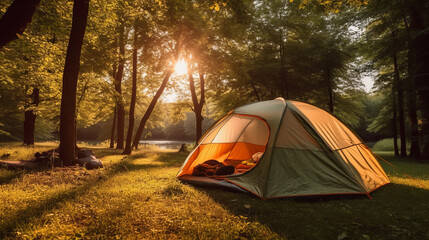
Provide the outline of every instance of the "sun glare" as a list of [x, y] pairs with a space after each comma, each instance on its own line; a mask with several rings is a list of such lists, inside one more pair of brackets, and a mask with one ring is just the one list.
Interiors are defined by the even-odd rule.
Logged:
[[174, 68], [176, 74], [179, 75], [183, 75], [187, 74], [187, 63], [182, 59], [180, 59], [176, 64]]

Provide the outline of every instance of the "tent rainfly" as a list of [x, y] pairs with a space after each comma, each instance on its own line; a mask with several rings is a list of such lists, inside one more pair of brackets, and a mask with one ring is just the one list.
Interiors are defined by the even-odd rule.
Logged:
[[[247, 191], [263, 199], [298, 196], [315, 195], [346, 194], [365, 194], [370, 197], [369, 193], [382, 186], [389, 183], [389, 179], [372, 153], [359, 137], [334, 116], [319, 108], [306, 103], [295, 101], [287, 101], [282, 98], [272, 100], [253, 103], [236, 108], [218, 121], [206, 132], [180, 168], [177, 176], [181, 181], [202, 185], [219, 185]], [[226, 165], [233, 165], [237, 170], [232, 175], [196, 176], [192, 175], [194, 167], [212, 158]], [[238, 168], [254, 156], [258, 154], [262, 156], [253, 166], [243, 170]]]

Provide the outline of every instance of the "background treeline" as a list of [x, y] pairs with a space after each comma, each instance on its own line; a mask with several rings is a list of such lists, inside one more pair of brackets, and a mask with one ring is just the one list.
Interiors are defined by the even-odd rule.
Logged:
[[[217, 119], [235, 107], [251, 102], [281, 97], [308, 102], [332, 112], [356, 131], [364, 140], [372, 142], [385, 138], [393, 138], [392, 145], [396, 154], [418, 158], [423, 154], [429, 154], [428, 100], [429, 82], [429, 2], [422, 0], [319, 1], [276, 0], [268, 1], [191, 0], [187, 1], [160, 0], [91, 0], [89, 6], [89, 13], [81, 54], [76, 99], [77, 140], [111, 140], [112, 147], [123, 148], [129, 145], [127, 137], [137, 139], [195, 139]], [[41, 0], [29, 25], [19, 39], [10, 42], [0, 50], [0, 141], [22, 141], [32, 145], [32, 132], [37, 140], [58, 139], [63, 71], [71, 25], [73, 2], [64, 0]], [[180, 58], [188, 62], [188, 75], [179, 75], [170, 70]], [[365, 75], [376, 79], [373, 92], [364, 92], [362, 80]], [[5, 0], [0, 3], [0, 17], [4, 14], [13, 1]], [[174, 102], [162, 97], [175, 92]], [[406, 151], [407, 141], [411, 152]]]

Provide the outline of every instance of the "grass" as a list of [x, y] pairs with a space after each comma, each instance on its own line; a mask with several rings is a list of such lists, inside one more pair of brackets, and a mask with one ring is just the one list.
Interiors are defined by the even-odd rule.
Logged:
[[[392, 138], [384, 138], [386, 139], [382, 139], [376, 142], [372, 148], [373, 151], [394, 151], [394, 139]], [[409, 152], [411, 146], [409, 141], [407, 141], [406, 146], [407, 152]], [[400, 149], [400, 139], [398, 139], [398, 146]]]
[[[121, 155], [119, 150], [90, 146], [103, 161], [106, 168], [88, 171], [82, 168], [58, 168], [47, 171], [11, 171], [0, 169], [0, 239], [183, 239], [366, 239], [429, 239], [429, 164], [414, 163], [408, 160], [395, 158], [389, 153], [379, 152], [383, 157], [394, 164], [396, 169], [382, 163], [392, 183], [373, 192], [371, 200], [363, 196], [340, 196], [280, 199], [263, 201], [246, 194], [225, 191], [217, 189], [199, 188], [183, 184], [176, 180], [175, 175], [186, 156], [185, 154], [159, 150], [152, 147], [139, 150], [129, 156]], [[38, 151], [46, 146], [37, 145], [33, 148], [19, 150], [31, 152]], [[12, 152], [21, 147], [15, 146], [7, 148]], [[407, 172], [413, 179], [397, 172]]]

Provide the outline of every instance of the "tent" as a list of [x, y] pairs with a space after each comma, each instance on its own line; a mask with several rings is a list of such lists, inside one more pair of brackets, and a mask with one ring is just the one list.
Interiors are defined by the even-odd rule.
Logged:
[[[389, 183], [389, 179], [372, 153], [359, 137], [334, 116], [319, 108], [306, 103], [295, 101], [287, 101], [282, 98], [272, 100], [253, 103], [236, 108], [218, 121], [205, 133], [182, 165], [176, 177], [183, 181], [203, 185], [218, 185], [247, 191], [263, 199], [298, 196], [315, 195], [346, 194], [365, 194], [370, 197], [369, 193], [382, 186]], [[255, 153], [264, 153], [255, 165], [246, 171], [222, 176], [192, 176], [193, 168], [209, 159], [214, 159], [227, 165], [237, 166], [246, 160], [251, 159]]]

